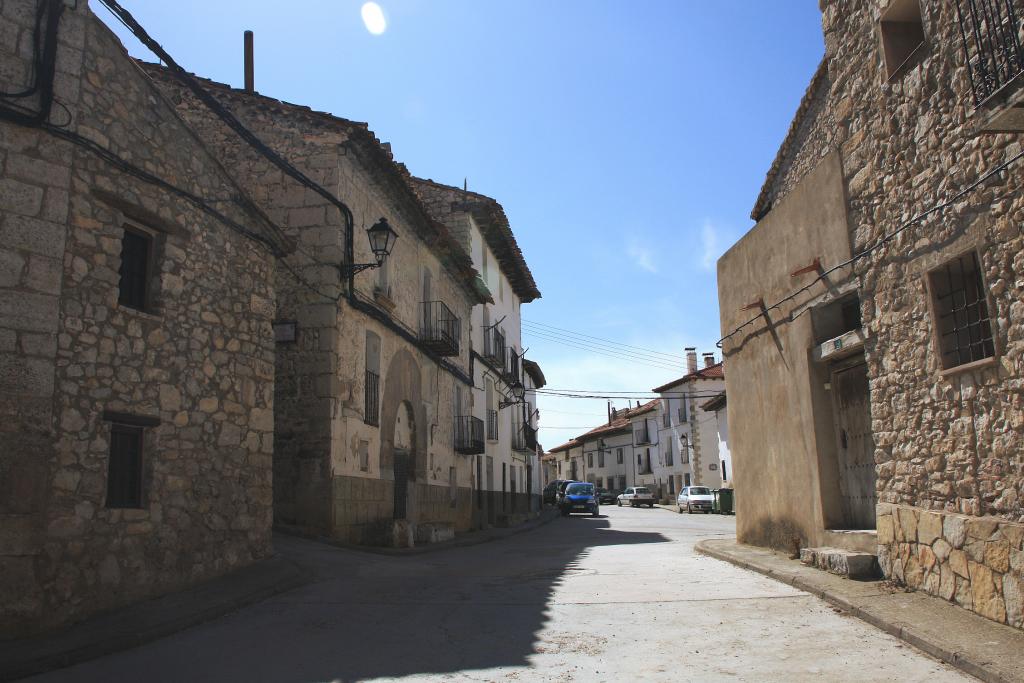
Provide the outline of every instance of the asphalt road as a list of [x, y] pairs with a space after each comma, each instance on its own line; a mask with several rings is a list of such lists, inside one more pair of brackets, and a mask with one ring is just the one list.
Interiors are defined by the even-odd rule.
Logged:
[[694, 553], [693, 544], [701, 538], [734, 535], [733, 517], [679, 515], [662, 509], [605, 508], [599, 518], [558, 519], [538, 529], [486, 544], [412, 556], [388, 556], [344, 550], [294, 538], [278, 538], [278, 550], [302, 563], [317, 577], [313, 583], [220, 619], [139, 648], [31, 679], [35, 681], [279, 681], [287, 683], [376, 679], [506, 681], [700, 681], [729, 679], [753, 681], [924, 681], [971, 680], [856, 619], [838, 613], [817, 598], [757, 574]]

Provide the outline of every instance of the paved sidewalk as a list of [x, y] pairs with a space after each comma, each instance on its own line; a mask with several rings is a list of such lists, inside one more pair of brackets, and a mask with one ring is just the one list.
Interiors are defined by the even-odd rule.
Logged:
[[[280, 542], [286, 535], [275, 534], [275, 545], [283, 547], [284, 551], [252, 565], [191, 588], [95, 616], [62, 631], [33, 638], [0, 641], [0, 681], [8, 681], [67, 666], [138, 646], [223, 616], [244, 607], [317, 580], [315, 567], [306, 566], [303, 557], [290, 557], [289, 544]], [[491, 529], [459, 535], [451, 541], [406, 549], [354, 547], [350, 549], [376, 554], [410, 555], [480, 544], [510, 536], [533, 529], [558, 517], [557, 509], [546, 509], [538, 517], [514, 527]]]
[[1024, 632], [993, 622], [945, 601], [919, 592], [906, 592], [883, 581], [853, 581], [807, 566], [782, 554], [765, 549], [738, 544], [733, 539], [706, 539], [695, 544], [698, 552], [760, 573], [808, 592], [908, 643], [930, 655], [984, 681], [995, 683], [1024, 681]]

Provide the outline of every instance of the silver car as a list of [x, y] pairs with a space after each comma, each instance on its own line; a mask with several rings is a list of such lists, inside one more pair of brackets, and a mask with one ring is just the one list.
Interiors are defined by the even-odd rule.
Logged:
[[711, 513], [713, 509], [714, 497], [711, 491], [707, 487], [699, 486], [689, 486], [681, 489], [677, 499], [677, 504], [678, 512], [682, 514], [684, 507], [689, 514], [695, 511], [701, 511], [705, 513]]
[[625, 504], [635, 507], [646, 505], [653, 508], [655, 501], [654, 494], [646, 487], [640, 485], [635, 487], [628, 487], [623, 493], [618, 496], [616, 503], [620, 507]]

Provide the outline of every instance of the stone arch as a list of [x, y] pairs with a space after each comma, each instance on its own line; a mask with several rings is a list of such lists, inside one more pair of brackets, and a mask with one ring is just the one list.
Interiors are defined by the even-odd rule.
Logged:
[[383, 479], [393, 479], [396, 428], [400, 409], [407, 410], [411, 423], [408, 435], [410, 443], [402, 444], [409, 453], [411, 479], [421, 478], [425, 472], [425, 455], [427, 451], [425, 424], [426, 424], [421, 387], [422, 383], [421, 368], [411, 353], [403, 349], [395, 353], [391, 358], [386, 369], [381, 397], [379, 470]]

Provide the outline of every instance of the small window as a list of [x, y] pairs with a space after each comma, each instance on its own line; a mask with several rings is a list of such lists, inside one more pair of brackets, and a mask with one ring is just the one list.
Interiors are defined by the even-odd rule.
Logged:
[[379, 336], [367, 330], [365, 338], [365, 370], [364, 393], [364, 422], [369, 425], [379, 426], [379, 410], [380, 360], [381, 344]]
[[985, 289], [982, 278], [977, 254], [972, 252], [948, 262], [927, 274], [936, 326], [936, 335], [942, 368], [948, 369], [995, 356], [995, 349]]
[[118, 304], [144, 312], [148, 307], [149, 281], [151, 268], [152, 238], [145, 233], [126, 227], [123, 234], [122, 242]]
[[618, 450], [617, 448], [617, 464], [623, 464], [623, 449], [619, 448]]
[[135, 426], [112, 424], [110, 434], [110, 450], [109, 455], [106, 508], [142, 508], [142, 470], [143, 428]]
[[882, 16], [880, 25], [883, 51], [887, 78], [891, 80], [901, 74], [912, 61], [924, 44], [925, 38], [919, 0], [893, 0]]

